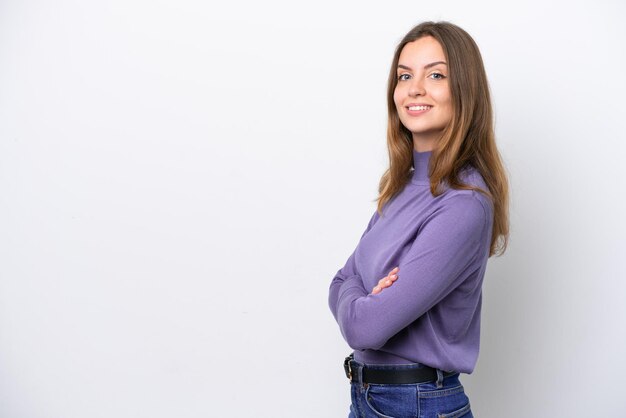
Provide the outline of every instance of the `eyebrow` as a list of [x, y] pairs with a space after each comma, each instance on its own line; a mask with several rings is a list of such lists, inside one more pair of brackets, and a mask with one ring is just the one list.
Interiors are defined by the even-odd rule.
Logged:
[[[447, 66], [447, 63], [443, 61], [436, 61], [438, 62], [433, 62], [424, 66], [424, 69], [427, 69], [439, 64], [443, 64]], [[400, 64], [399, 63], [398, 68], [401, 68], [412, 71], [412, 70], [410, 67]]]

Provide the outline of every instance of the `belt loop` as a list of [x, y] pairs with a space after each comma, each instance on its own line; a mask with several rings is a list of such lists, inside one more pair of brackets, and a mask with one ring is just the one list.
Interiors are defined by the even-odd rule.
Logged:
[[436, 382], [437, 388], [442, 388], [443, 386], [443, 380], [444, 378], [443, 373], [438, 367], [436, 370], [437, 376], [437, 380]]
[[364, 365], [359, 363], [357, 367], [356, 368], [358, 378], [357, 380], [362, 386], [363, 384], [363, 371]]

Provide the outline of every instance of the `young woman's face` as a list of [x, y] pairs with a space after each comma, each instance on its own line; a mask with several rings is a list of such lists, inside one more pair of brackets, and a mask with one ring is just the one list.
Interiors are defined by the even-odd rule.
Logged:
[[397, 85], [394, 91], [394, 100], [401, 123], [412, 133], [414, 148], [419, 152], [432, 150], [443, 131], [452, 119], [452, 107], [451, 96], [448, 78], [448, 70], [443, 49], [437, 40], [429, 35], [404, 45], [399, 58], [397, 72]]

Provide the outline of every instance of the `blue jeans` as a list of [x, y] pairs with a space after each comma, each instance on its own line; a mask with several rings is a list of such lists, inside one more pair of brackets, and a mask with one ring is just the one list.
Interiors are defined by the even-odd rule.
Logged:
[[[380, 384], [351, 382], [351, 402], [349, 418], [473, 418], [470, 408], [469, 400], [459, 379], [459, 373], [444, 378], [442, 374], [438, 373], [439, 378], [435, 381], [413, 384]], [[393, 365], [393, 369], [402, 368], [416, 368], [423, 367], [419, 364], [410, 364], [408, 365]], [[356, 371], [353, 367], [353, 374], [359, 373], [362, 366], [359, 362]], [[375, 365], [379, 368], [385, 368], [390, 366]]]

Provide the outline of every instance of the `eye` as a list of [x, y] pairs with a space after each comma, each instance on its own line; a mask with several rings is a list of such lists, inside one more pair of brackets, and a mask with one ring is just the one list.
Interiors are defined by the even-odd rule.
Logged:
[[405, 73], [403, 74], [401, 74], [397, 77], [398, 81], [407, 80], [407, 78], [401, 78], [404, 76], [409, 76], [410, 78], [410, 75]]
[[441, 80], [445, 78], [446, 78], [443, 74], [439, 73], [432, 73], [431, 76], [440, 76], [434, 79], [438, 80]]

